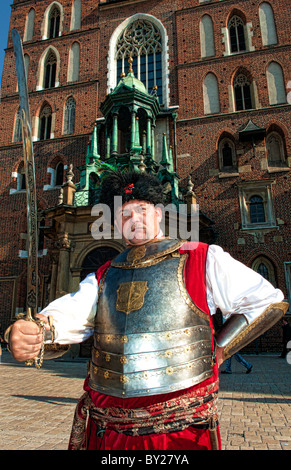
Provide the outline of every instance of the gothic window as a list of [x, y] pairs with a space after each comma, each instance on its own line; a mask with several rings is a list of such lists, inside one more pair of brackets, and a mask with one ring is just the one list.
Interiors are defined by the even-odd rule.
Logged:
[[259, 10], [259, 14], [261, 33], [263, 46], [278, 44], [276, 29], [274, 18], [273, 9], [269, 3], [264, 2], [260, 5]]
[[236, 76], [236, 77], [233, 84], [234, 90], [235, 103], [235, 107], [236, 111], [251, 109], [252, 109], [251, 85], [251, 81], [243, 74], [241, 73]]
[[17, 191], [21, 191], [26, 190], [26, 184], [25, 173], [24, 164], [20, 164], [19, 169], [18, 167], [17, 178]]
[[255, 195], [250, 198], [249, 203], [250, 222], [253, 224], [262, 223], [264, 223], [266, 219], [265, 218], [264, 202], [262, 197], [257, 195]]
[[244, 24], [243, 20], [239, 17], [237, 16], [233, 16], [230, 20], [228, 24], [230, 47], [231, 54], [232, 53], [241, 52], [246, 51], [246, 44], [245, 35]]
[[279, 133], [274, 131], [268, 134], [266, 139], [266, 143], [268, 163], [269, 166], [278, 167], [287, 165], [286, 164], [285, 157], [284, 144], [283, 140], [280, 134]]
[[204, 15], [201, 20], [200, 23], [200, 34], [201, 56], [204, 57], [210, 57], [215, 55], [214, 35], [213, 30], [213, 23], [211, 17], [208, 15]]
[[70, 28], [72, 30], [70, 31], [79, 29], [81, 26], [81, 10], [82, 6], [81, 4], [81, 0], [74, 0], [72, 7], [71, 25]]
[[56, 80], [56, 76], [57, 60], [55, 54], [51, 51], [48, 55], [48, 56], [45, 62], [45, 73], [44, 88], [51, 88], [55, 86]]
[[54, 7], [51, 11], [49, 17], [49, 21], [48, 36], [51, 40], [51, 38], [55, 38], [59, 36], [60, 28], [60, 12], [58, 8], [56, 7]]
[[56, 167], [55, 174], [55, 184], [56, 186], [60, 186], [63, 184], [64, 174], [64, 166], [62, 162], [59, 162]]
[[128, 73], [128, 61], [129, 57], [133, 57], [133, 70], [136, 77], [143, 82], [149, 92], [151, 92], [154, 86], [157, 86], [157, 93], [162, 103], [162, 40], [160, 31], [154, 24], [147, 20], [140, 19], [131, 23], [123, 30], [118, 39], [116, 47], [117, 75], [117, 82], [119, 81], [121, 73]]
[[75, 119], [76, 103], [74, 98], [70, 97], [66, 102], [65, 106], [64, 119], [63, 134], [67, 135], [69, 134], [73, 134], [75, 129]]
[[272, 262], [266, 257], [262, 255], [256, 258], [253, 262], [251, 266], [253, 270], [257, 272], [267, 280], [272, 283], [274, 287], [277, 287], [275, 268]]
[[219, 155], [219, 165], [220, 171], [227, 172], [232, 171], [237, 171], [236, 154], [235, 145], [233, 141], [229, 138], [224, 138], [220, 141], [218, 149]]
[[233, 166], [232, 149], [227, 141], [225, 143], [222, 149], [222, 153], [223, 167], [231, 167]]
[[35, 14], [35, 10], [32, 8], [31, 8], [27, 16], [26, 20], [24, 36], [24, 41], [29, 41], [33, 39], [34, 28]]
[[29, 67], [30, 59], [30, 58], [28, 54], [24, 54], [24, 65], [26, 76], [26, 80], [28, 80]]
[[52, 118], [52, 111], [50, 106], [49, 105], [45, 105], [42, 109], [42, 110], [40, 114], [40, 122], [39, 135], [39, 139], [42, 140], [50, 139], [51, 132]]
[[220, 106], [219, 93], [218, 84], [216, 76], [212, 73], [208, 73], [205, 78], [203, 84], [204, 114], [220, 113]]
[[21, 142], [22, 140], [22, 129], [21, 116], [21, 112], [19, 107], [15, 118], [14, 131], [13, 138], [13, 142]]
[[80, 46], [78, 42], [74, 42], [71, 47], [69, 55], [68, 76], [68, 82], [74, 81], [78, 81], [79, 77], [79, 72], [80, 52]]
[[282, 67], [278, 63], [273, 61], [269, 65], [267, 69], [267, 79], [268, 87], [269, 101], [270, 105], [274, 105], [286, 103], [286, 94], [284, 80]]

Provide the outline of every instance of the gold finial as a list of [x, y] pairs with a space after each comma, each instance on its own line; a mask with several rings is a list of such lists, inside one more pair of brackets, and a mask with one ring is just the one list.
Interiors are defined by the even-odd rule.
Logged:
[[131, 56], [130, 56], [128, 60], [129, 66], [129, 73], [133, 73], [133, 67], [132, 69], [133, 60]]
[[122, 78], [124, 78], [126, 75], [123, 71], [120, 76]]

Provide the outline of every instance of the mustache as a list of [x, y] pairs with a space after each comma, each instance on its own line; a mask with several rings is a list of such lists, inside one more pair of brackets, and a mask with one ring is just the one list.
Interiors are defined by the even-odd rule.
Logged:
[[142, 229], [146, 228], [144, 224], [138, 223], [133, 223], [130, 228], [132, 232], [136, 230], [141, 228]]

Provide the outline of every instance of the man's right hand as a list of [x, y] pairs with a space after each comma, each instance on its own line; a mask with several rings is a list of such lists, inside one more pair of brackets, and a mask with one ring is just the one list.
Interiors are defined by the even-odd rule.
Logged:
[[[36, 323], [32, 321], [18, 320], [13, 324], [10, 332], [9, 343], [9, 347], [12, 354], [14, 358], [18, 361], [26, 361], [30, 359], [33, 359], [38, 356], [40, 350], [42, 345], [43, 336], [41, 327]], [[41, 320], [47, 321], [47, 317], [41, 315], [36, 316]]]

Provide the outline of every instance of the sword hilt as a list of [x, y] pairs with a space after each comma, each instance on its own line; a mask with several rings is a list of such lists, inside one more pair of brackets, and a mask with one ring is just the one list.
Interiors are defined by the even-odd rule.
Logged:
[[32, 314], [32, 310], [28, 306], [26, 314], [21, 313], [17, 315], [17, 319], [22, 319], [26, 321], [31, 321], [36, 323], [42, 330], [43, 337], [42, 342], [41, 351], [39, 357], [36, 357], [32, 359], [27, 360], [24, 365], [30, 366], [35, 365], [36, 368], [39, 369], [42, 367], [44, 356], [44, 347], [45, 349], [44, 341], [44, 337], [46, 322], [43, 321], [35, 318]]

